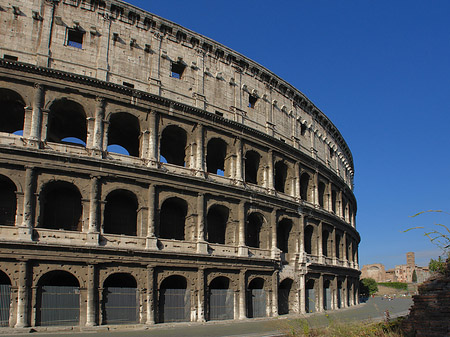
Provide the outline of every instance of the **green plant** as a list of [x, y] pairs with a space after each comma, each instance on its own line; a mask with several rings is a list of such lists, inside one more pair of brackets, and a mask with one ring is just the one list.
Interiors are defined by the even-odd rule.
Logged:
[[361, 295], [366, 296], [372, 295], [376, 293], [378, 290], [378, 286], [376, 281], [372, 278], [364, 278], [360, 280], [360, 291]]
[[414, 283], [417, 283], [417, 274], [415, 269], [413, 272], [412, 278], [412, 282]]
[[399, 282], [381, 282], [377, 284], [380, 285], [396, 289], [401, 290], [407, 290], [408, 285], [407, 283]]

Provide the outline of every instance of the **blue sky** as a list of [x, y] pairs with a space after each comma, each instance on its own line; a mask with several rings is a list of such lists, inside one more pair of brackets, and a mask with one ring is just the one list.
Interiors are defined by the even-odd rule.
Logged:
[[416, 264], [426, 265], [431, 257], [437, 257], [441, 252], [425, 238], [421, 230], [402, 233], [405, 229], [420, 225], [433, 227], [434, 223], [450, 224], [450, 215], [429, 213], [413, 218], [408, 217], [423, 210], [436, 209], [450, 211], [450, 143], [448, 130], [450, 121], [450, 0], [395, 0], [359, 0], [237, 1], [233, 0], [223, 1], [192, 0], [188, 1], [145, 1], [132, 0], [132, 4], [177, 23], [228, 46], [271, 70], [307, 95], [338, 127], [353, 153], [355, 165], [355, 194], [358, 201], [357, 228], [362, 237], [359, 249], [360, 265], [371, 263], [384, 263], [387, 268], [406, 263], [406, 251], [416, 251]]

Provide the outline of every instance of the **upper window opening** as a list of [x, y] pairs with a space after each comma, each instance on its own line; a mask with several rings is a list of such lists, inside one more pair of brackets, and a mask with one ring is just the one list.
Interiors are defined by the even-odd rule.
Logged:
[[24, 112], [25, 104], [21, 96], [17, 93], [11, 90], [7, 89], [0, 89], [0, 132], [12, 133], [16, 134], [19, 132], [23, 133], [24, 119]]
[[160, 161], [163, 156], [167, 163], [181, 166], [185, 166], [185, 151], [187, 139], [186, 131], [179, 127], [174, 125], [170, 125], [165, 128], [162, 133], [160, 147]]
[[216, 174], [220, 174], [219, 170], [223, 173], [221, 174], [224, 175], [225, 168], [225, 164], [227, 149], [227, 144], [221, 139], [217, 138], [213, 138], [208, 142], [207, 149], [206, 161], [207, 167], [207, 172]]
[[333, 159], [335, 154], [335, 152], [333, 148], [330, 148], [330, 158]]
[[178, 79], [181, 79], [186, 66], [180, 62], [175, 62], [177, 63], [172, 63], [171, 68], [171, 77]]
[[253, 95], [249, 95], [249, 100], [248, 107], [251, 108], [255, 108], [256, 103], [257, 101], [257, 97]]
[[4, 54], [3, 58], [7, 60], [14, 61], [18, 61], [18, 58], [19, 57], [15, 56]]
[[301, 124], [301, 135], [304, 136], [306, 132], [307, 128], [305, 124]]
[[83, 39], [83, 35], [85, 34], [81, 31], [76, 29], [68, 29], [67, 36], [67, 45], [70, 46], [80, 49], [82, 49]]
[[134, 88], [135, 87], [134, 84], [129, 83], [124, 81], [123, 84], [125, 86], [130, 88]]

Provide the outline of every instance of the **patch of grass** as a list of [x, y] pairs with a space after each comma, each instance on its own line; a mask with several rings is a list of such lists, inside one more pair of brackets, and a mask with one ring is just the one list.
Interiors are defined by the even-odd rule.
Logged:
[[401, 319], [395, 320], [388, 323], [383, 322], [379, 323], [367, 322], [362, 322], [346, 323], [330, 320], [328, 326], [323, 328], [311, 328], [306, 318], [282, 322], [281, 330], [288, 336], [293, 337], [373, 337], [402, 337], [404, 336], [400, 328]]
[[382, 285], [383, 286], [406, 291], [408, 286], [408, 284], [407, 283], [399, 282], [381, 282], [383, 283], [378, 283], [378, 285]]

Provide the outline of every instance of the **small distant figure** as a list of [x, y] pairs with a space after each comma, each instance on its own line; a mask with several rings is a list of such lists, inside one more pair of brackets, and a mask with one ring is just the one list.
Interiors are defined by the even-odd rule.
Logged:
[[388, 309], [386, 309], [384, 313], [385, 317], [385, 321], [388, 322], [390, 321], [390, 314]]

